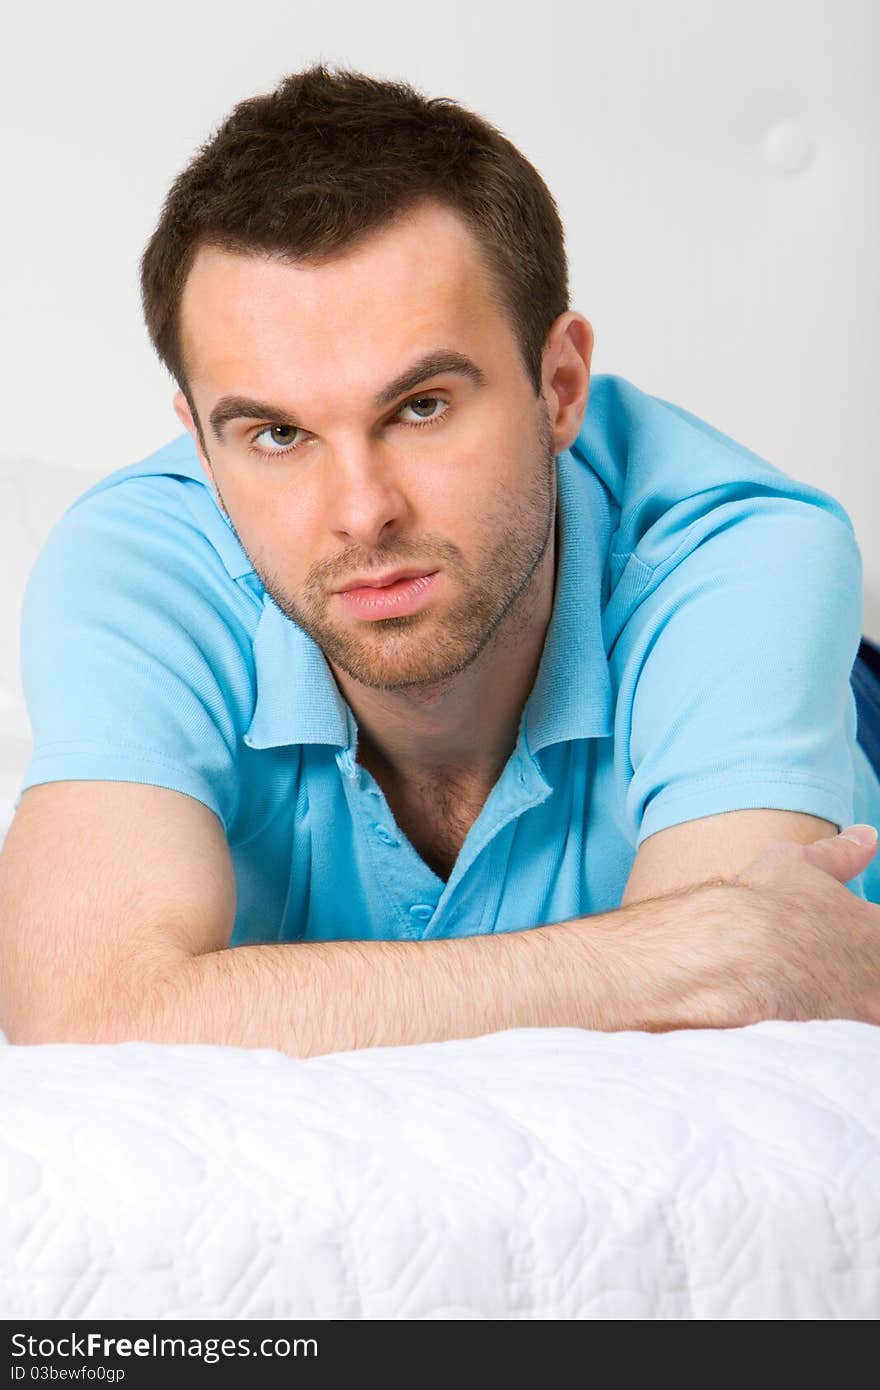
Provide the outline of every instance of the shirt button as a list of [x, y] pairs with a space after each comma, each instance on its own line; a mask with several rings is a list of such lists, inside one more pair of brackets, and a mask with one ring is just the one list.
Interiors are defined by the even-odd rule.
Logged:
[[371, 827], [377, 837], [384, 843], [391, 846], [397, 846], [399, 842], [387, 829], [380, 824], [373, 822]]
[[434, 915], [435, 908], [430, 904], [424, 903], [416, 903], [410, 907], [409, 911], [411, 915], [420, 920], [426, 921]]

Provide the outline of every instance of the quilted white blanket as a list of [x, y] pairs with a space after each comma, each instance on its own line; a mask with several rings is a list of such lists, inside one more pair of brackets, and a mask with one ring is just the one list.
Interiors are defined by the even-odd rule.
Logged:
[[66, 1319], [285, 1318], [380, 1319], [876, 1319], [880, 1308], [880, 1028], [844, 1021], [767, 1022], [744, 1029], [612, 1034], [566, 1029], [520, 1029], [464, 1040], [294, 1059], [277, 1052], [200, 1046], [45, 1046], [0, 1048], [0, 1180], [4, 1194], [0, 1288], [3, 1317]]

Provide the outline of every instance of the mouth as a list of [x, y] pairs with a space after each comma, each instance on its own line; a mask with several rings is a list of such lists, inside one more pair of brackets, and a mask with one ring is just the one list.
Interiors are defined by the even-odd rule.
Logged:
[[443, 572], [438, 570], [433, 572], [401, 571], [380, 583], [374, 580], [369, 583], [359, 582], [354, 586], [338, 591], [335, 596], [351, 616], [374, 622], [383, 618], [403, 617], [419, 612], [430, 604], [442, 585]]
[[380, 576], [369, 576], [351, 580], [335, 592], [340, 593], [348, 593], [363, 589], [387, 588], [401, 581], [427, 577], [437, 571], [425, 571], [412, 569], [402, 569]]

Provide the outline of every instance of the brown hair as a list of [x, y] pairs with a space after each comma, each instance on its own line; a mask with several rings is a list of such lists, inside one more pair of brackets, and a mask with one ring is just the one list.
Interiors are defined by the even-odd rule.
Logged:
[[564, 234], [556, 203], [536, 169], [495, 127], [449, 98], [426, 99], [406, 82], [382, 80], [320, 63], [283, 79], [273, 92], [241, 101], [172, 184], [157, 226], [144, 251], [140, 266], [143, 309], [150, 340], [193, 409], [180, 338], [179, 310], [185, 282], [199, 246], [208, 245], [232, 252], [262, 254], [314, 265], [326, 261], [422, 201], [432, 199], [447, 204], [465, 220], [486, 258], [491, 298], [512, 325], [527, 374], [540, 396], [543, 348], [551, 325], [570, 306]]

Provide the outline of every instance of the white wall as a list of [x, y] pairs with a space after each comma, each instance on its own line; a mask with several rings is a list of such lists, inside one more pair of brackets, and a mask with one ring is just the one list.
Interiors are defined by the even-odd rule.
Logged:
[[135, 461], [178, 433], [170, 380], [154, 358], [140, 317], [136, 264], [170, 182], [236, 101], [319, 59], [411, 81], [428, 95], [452, 96], [494, 121], [539, 168], [557, 198], [567, 229], [574, 304], [595, 326], [594, 372], [614, 371], [708, 419], [785, 470], [837, 495], [853, 518], [865, 562], [865, 631], [880, 638], [880, 496], [875, 481], [880, 419], [880, 255], [880, 100], [874, 79], [880, 19], [877, 0], [631, 0], [528, 3], [449, 0], [428, 8], [396, 0], [204, 2], [82, 0], [78, 5], [35, 3], [6, 13], [0, 71], [4, 190], [0, 237], [4, 275], [0, 391], [3, 423], [0, 464], [28, 460], [108, 472]]

